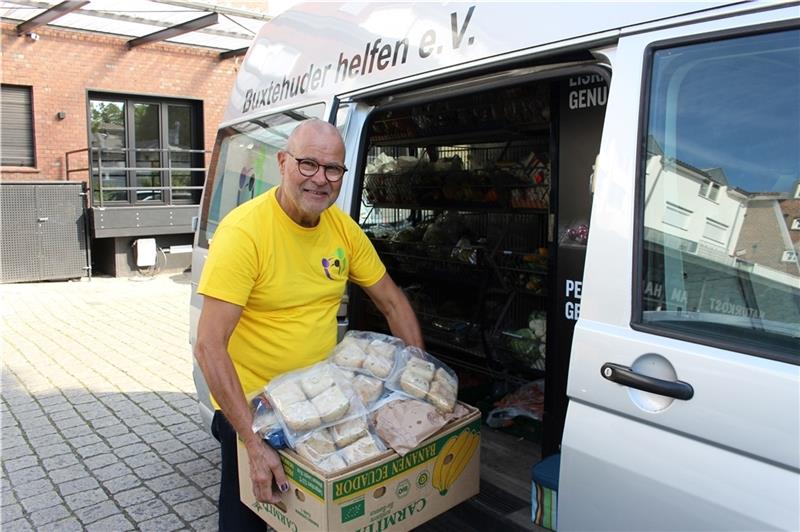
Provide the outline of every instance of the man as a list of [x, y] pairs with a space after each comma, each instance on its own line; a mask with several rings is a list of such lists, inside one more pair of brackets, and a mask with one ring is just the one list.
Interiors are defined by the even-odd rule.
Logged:
[[385, 316], [393, 334], [411, 345], [423, 347], [419, 325], [407, 298], [391, 279], [366, 235], [352, 219], [334, 205], [343, 183], [345, 147], [337, 129], [326, 121], [310, 120], [302, 122], [290, 135], [286, 149], [277, 155], [282, 184], [229, 212], [216, 231], [197, 291], [205, 295], [194, 352], [206, 379], [216, 408], [212, 429], [221, 443], [222, 467], [219, 508], [219, 522], [221, 531], [264, 530], [264, 522], [239, 501], [236, 449], [237, 435], [246, 448], [254, 494], [259, 501], [275, 503], [288, 485], [277, 453], [251, 431], [252, 415], [244, 395], [259, 389], [276, 375], [323, 360], [336, 344], [336, 313], [348, 279], [362, 287]]

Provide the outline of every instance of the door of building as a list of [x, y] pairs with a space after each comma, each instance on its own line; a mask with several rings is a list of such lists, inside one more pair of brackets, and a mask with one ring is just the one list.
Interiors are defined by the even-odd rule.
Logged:
[[204, 167], [202, 153], [196, 152], [203, 147], [201, 111], [200, 102], [185, 100], [169, 100], [129, 96], [91, 94], [89, 99], [90, 119], [90, 141], [92, 165], [93, 204], [122, 206], [126, 204], [151, 205], [182, 203], [189, 204], [199, 203], [199, 190], [188, 190], [180, 187], [202, 186], [204, 177], [202, 172], [190, 169]]

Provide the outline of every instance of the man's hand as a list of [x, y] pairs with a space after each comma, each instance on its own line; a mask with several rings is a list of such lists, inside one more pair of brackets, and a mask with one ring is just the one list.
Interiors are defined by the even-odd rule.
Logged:
[[283, 492], [288, 491], [289, 487], [280, 458], [277, 452], [260, 439], [254, 439], [246, 444], [247, 453], [249, 458], [250, 476], [254, 495], [257, 501], [277, 504], [281, 500], [280, 495], [273, 490], [275, 484]]

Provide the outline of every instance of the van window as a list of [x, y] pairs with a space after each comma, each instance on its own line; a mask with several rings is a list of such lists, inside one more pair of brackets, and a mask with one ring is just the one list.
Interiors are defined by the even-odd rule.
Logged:
[[800, 246], [800, 233], [792, 229], [793, 220], [800, 216], [800, 202], [795, 193], [800, 183], [800, 31], [790, 30], [661, 49], [653, 51], [645, 156], [642, 171], [644, 175], [640, 322], [681, 337], [689, 337], [704, 343], [800, 363], [800, 268], [797, 257]]
[[201, 212], [198, 246], [207, 247], [219, 222], [233, 208], [279, 184], [280, 178], [276, 155], [278, 151], [285, 148], [288, 135], [304, 120], [315, 118], [323, 119], [325, 105], [320, 103], [255, 119], [220, 130], [216, 142]]

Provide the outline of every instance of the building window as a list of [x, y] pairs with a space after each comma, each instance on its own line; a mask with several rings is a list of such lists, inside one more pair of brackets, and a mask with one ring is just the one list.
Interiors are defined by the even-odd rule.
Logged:
[[719, 193], [720, 186], [716, 183], [708, 181], [705, 181], [701, 183], [698, 194], [702, 197], [706, 198], [712, 201], [716, 201]]
[[707, 219], [703, 235], [706, 239], [718, 244], [724, 245], [725, 244], [728, 227], [726, 225], [711, 219]]
[[198, 204], [205, 175], [200, 102], [180, 100], [168, 100], [131, 96], [91, 94], [89, 102], [90, 114], [90, 144], [92, 155], [92, 187], [94, 204]]
[[686, 230], [691, 212], [691, 211], [669, 202], [667, 202], [663, 218], [663, 223], [675, 227]]
[[3, 83], [0, 101], [0, 165], [7, 166], [35, 167], [35, 155], [32, 110], [32, 92], [31, 87], [7, 85]]
[[[792, 29], [653, 50], [647, 124], [644, 134], [662, 149], [663, 159], [674, 161], [672, 168], [655, 164], [662, 156], [651, 152], [640, 162], [644, 188], [660, 201], [643, 201], [641, 254], [636, 321], [669, 335], [773, 357], [799, 359], [797, 332], [800, 328], [800, 271], [797, 266], [797, 250], [787, 245], [785, 212], [794, 206], [786, 201], [798, 192], [800, 129], [795, 118], [800, 115], [800, 81], [796, 67], [800, 59], [800, 30]], [[705, 178], [699, 186], [693, 174], [696, 169], [718, 169], [725, 177], [725, 183]], [[713, 248], [730, 245], [731, 254]], [[656, 293], [646, 288], [653, 286], [663, 287]], [[723, 184], [730, 193], [718, 193]], [[792, 228], [798, 219], [792, 210]], [[692, 248], [686, 242], [702, 244]]]

